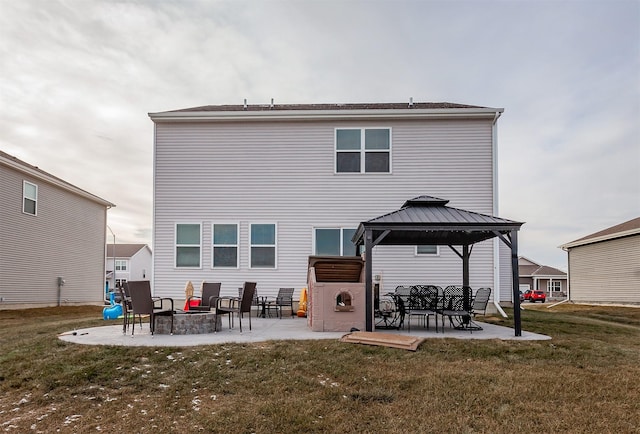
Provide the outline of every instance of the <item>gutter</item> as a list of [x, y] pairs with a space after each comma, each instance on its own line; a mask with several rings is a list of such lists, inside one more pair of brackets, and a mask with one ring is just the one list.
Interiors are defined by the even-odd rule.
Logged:
[[[493, 159], [492, 163], [494, 168], [493, 173], [493, 215], [495, 216], [499, 215], [499, 201], [498, 178], [498, 158], [497, 135], [497, 122], [502, 112], [496, 110], [492, 124], [492, 149]], [[494, 246], [493, 251], [494, 273], [494, 289], [493, 304], [500, 315], [504, 318], [508, 318], [508, 316], [499, 304], [500, 298], [500, 287], [501, 283], [500, 278], [500, 257], [499, 253], [500, 247], [500, 240], [496, 237], [493, 241]]]

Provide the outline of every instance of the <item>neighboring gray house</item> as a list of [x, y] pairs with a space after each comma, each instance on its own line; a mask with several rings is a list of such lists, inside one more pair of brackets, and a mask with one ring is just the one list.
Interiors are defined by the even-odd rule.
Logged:
[[639, 217], [559, 246], [568, 253], [569, 275], [569, 299], [577, 303], [585, 303], [640, 304], [640, 217]]
[[151, 278], [152, 258], [152, 252], [148, 245], [144, 244], [107, 244], [106, 271], [106, 288], [110, 289], [121, 286], [119, 285], [130, 280], [147, 280]]
[[547, 298], [553, 298], [566, 297], [567, 289], [567, 273], [561, 270], [552, 267], [539, 264], [521, 255], [518, 259], [518, 266], [520, 291], [533, 290], [541, 290], [546, 292]]
[[[155, 295], [181, 297], [186, 281], [221, 281], [223, 294], [234, 294], [244, 281], [257, 281], [259, 295], [275, 295], [279, 287], [295, 287], [297, 292], [306, 285], [309, 255], [356, 255], [351, 239], [360, 222], [397, 210], [407, 199], [427, 195], [448, 199], [451, 206], [492, 215], [498, 215], [496, 159], [497, 121], [504, 109], [445, 103], [409, 103], [399, 104], [228, 105], [210, 106], [148, 114], [154, 123], [154, 171], [153, 274]], [[443, 286], [462, 283], [462, 260], [447, 247], [425, 246], [379, 246], [374, 249], [374, 273], [384, 292], [391, 291], [398, 285], [430, 283]], [[511, 301], [511, 265], [508, 249], [499, 248], [497, 239], [475, 245], [471, 259], [471, 287], [492, 286], [496, 300]]]
[[0, 277], [0, 308], [53, 306], [58, 305], [102, 303], [105, 269], [106, 213], [113, 204], [85, 191], [12, 156], [0, 151]]

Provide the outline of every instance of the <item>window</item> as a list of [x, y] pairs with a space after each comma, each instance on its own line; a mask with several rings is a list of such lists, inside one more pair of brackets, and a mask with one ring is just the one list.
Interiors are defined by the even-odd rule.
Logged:
[[550, 292], [554, 291], [555, 292], [560, 292], [561, 290], [561, 281], [557, 280], [559, 281], [548, 281], [547, 284], [547, 291]]
[[416, 254], [419, 255], [436, 255], [436, 257], [439, 253], [438, 246], [436, 245], [417, 245], [416, 248]]
[[336, 163], [335, 167], [336, 173], [390, 173], [391, 169], [390, 155], [391, 147], [391, 132], [390, 128], [363, 128], [359, 129], [336, 129], [335, 143], [336, 157], [335, 159]]
[[213, 236], [213, 245], [212, 266], [215, 268], [238, 268], [238, 224], [219, 224], [215, 223], [212, 230]]
[[355, 229], [341, 228], [315, 228], [315, 255], [338, 256], [353, 256], [357, 255], [356, 247], [351, 241], [352, 238], [356, 231]]
[[26, 181], [23, 181], [23, 212], [32, 215], [36, 215], [37, 207], [37, 197], [38, 189], [37, 185], [30, 183]]
[[200, 267], [201, 255], [201, 245], [200, 247], [201, 237], [200, 224], [176, 224], [176, 242], [175, 265], [177, 267], [187, 267], [196, 268]]
[[115, 270], [118, 271], [126, 271], [127, 269], [127, 261], [125, 260], [116, 260], [115, 263]]
[[123, 286], [127, 281], [126, 279], [117, 279], [116, 278], [115, 283], [116, 288], [122, 288]]
[[250, 224], [250, 260], [251, 268], [276, 268], [276, 224]]

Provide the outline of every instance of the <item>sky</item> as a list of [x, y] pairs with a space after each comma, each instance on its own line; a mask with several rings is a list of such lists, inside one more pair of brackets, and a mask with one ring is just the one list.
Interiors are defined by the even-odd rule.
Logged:
[[519, 235], [519, 253], [541, 264], [567, 270], [567, 254], [557, 246], [640, 216], [640, 0], [469, 1], [347, 0], [122, 1], [82, 0], [0, 0], [0, 149], [117, 205], [108, 211], [109, 241], [114, 234], [117, 243], [152, 243], [153, 125], [147, 113], [218, 104], [268, 104], [272, 97], [276, 104], [391, 102], [450, 102], [505, 109], [498, 123], [499, 216], [524, 222]]

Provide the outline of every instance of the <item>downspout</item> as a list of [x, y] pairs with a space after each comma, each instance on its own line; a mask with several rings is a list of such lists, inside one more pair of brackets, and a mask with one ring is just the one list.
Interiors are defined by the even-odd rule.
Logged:
[[567, 249], [563, 248], [567, 253], [567, 298], [547, 307], [547, 309], [549, 309], [556, 306], [567, 302], [570, 301], [570, 251]]
[[[497, 121], [501, 114], [500, 112], [496, 112], [492, 124], [492, 149], [493, 159], [492, 163], [494, 168], [493, 173], [493, 215], [499, 215], [498, 164], [497, 133]], [[500, 278], [500, 258], [499, 251], [500, 241], [494, 237], [493, 248], [494, 278], [494, 285], [493, 304], [500, 315], [504, 318], [508, 317], [499, 304], [500, 298], [500, 287], [501, 283]]]

